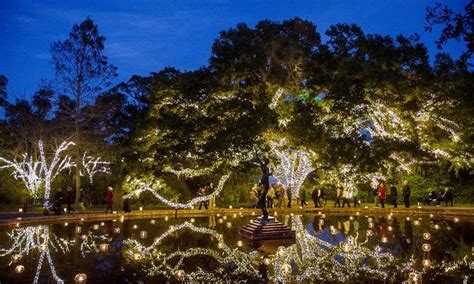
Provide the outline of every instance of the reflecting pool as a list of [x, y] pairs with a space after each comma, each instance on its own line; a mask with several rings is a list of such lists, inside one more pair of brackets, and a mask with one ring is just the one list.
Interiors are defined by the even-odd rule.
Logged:
[[127, 219], [119, 216], [113, 220], [92, 222], [60, 223], [13, 227], [0, 227], [0, 283], [148, 283], [205, 281], [258, 282], [295, 282], [394, 283], [472, 283], [474, 270], [473, 244], [474, 220], [455, 218], [438, 219], [434, 218], [391, 214], [365, 216], [362, 211], [351, 216], [318, 214], [308, 215], [279, 215], [278, 219], [296, 231], [296, 241], [292, 243], [269, 242], [250, 244], [239, 240], [238, 229], [256, 217], [235, 214], [188, 218]]

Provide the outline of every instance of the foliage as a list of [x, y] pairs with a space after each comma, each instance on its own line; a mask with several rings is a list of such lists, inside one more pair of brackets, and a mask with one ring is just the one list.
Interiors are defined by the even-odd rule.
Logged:
[[[297, 18], [281, 22], [260, 21], [253, 28], [243, 23], [220, 33], [213, 45], [209, 64], [196, 70], [181, 71], [169, 66], [148, 76], [135, 76], [109, 89], [107, 84], [116, 72], [116, 68], [109, 64], [104, 54], [104, 38], [90, 19], [74, 27], [69, 39], [52, 44], [53, 60], [62, 88], [86, 81], [92, 85], [81, 85], [81, 90], [70, 89], [67, 96], [59, 95], [51, 82], [45, 82], [33, 96], [32, 101], [18, 100], [12, 104], [6, 97], [6, 78], [0, 76], [0, 88], [5, 117], [0, 123], [0, 141], [3, 153], [14, 159], [26, 152], [36, 156], [33, 145], [41, 137], [48, 146], [72, 136], [81, 137], [80, 152], [98, 153], [111, 164], [114, 179], [105, 182], [121, 187], [126, 191], [130, 185], [124, 177], [157, 178], [167, 185], [162, 193], [168, 198], [183, 201], [195, 196], [198, 188], [229, 171], [233, 173], [218, 202], [224, 205], [248, 202], [248, 191], [259, 172], [254, 159], [256, 151], [269, 157], [274, 171], [278, 165], [278, 158], [271, 150], [271, 144], [285, 138], [289, 149], [302, 149], [308, 154], [310, 167], [315, 169], [302, 187], [309, 192], [315, 187], [323, 187], [331, 195], [336, 182], [359, 188], [361, 196], [380, 180], [397, 183], [406, 178], [412, 183], [414, 199], [422, 196], [428, 187], [450, 186], [467, 189], [472, 187], [474, 110], [472, 95], [474, 76], [464, 58], [454, 59], [443, 53], [437, 54], [431, 65], [426, 47], [414, 37], [367, 34], [356, 24], [337, 24], [329, 27], [324, 41], [313, 23]], [[76, 53], [88, 63], [74, 71], [71, 60], [65, 60]], [[94, 193], [101, 197], [104, 188], [96, 188]], [[90, 80], [82, 81], [85, 75], [91, 75]], [[88, 51], [80, 54], [80, 46]]]

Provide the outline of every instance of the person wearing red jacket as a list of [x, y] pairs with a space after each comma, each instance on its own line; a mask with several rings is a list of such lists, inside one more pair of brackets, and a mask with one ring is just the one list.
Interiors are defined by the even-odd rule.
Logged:
[[105, 201], [107, 205], [107, 207], [105, 213], [108, 213], [109, 208], [111, 213], [113, 212], [113, 189], [110, 185], [107, 189], [107, 192], [105, 197]]
[[384, 208], [384, 204], [386, 197], [386, 189], [383, 182], [382, 181], [379, 185], [377, 190], [378, 194], [378, 198], [381, 204], [381, 207]]

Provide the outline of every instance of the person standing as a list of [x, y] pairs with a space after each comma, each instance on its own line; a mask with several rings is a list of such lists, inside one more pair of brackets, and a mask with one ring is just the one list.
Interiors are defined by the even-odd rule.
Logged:
[[306, 195], [306, 191], [303, 187], [303, 189], [301, 189], [300, 193], [300, 197], [301, 207], [304, 207], [304, 205], [308, 205], [306, 201], [307, 196]]
[[[205, 196], [206, 196], [207, 192], [206, 187], [202, 187], [198, 192], [198, 196], [202, 197]], [[199, 206], [198, 210], [201, 210], [203, 204], [204, 205], [205, 209], [209, 209], [208, 208], [207, 200], [203, 200], [205, 201], [201, 201]]]
[[408, 182], [406, 179], [403, 183], [402, 191], [405, 207], [408, 208], [410, 207], [410, 198], [411, 190], [408, 184]]
[[344, 209], [346, 203], [348, 207], [349, 209], [350, 207], [350, 201], [349, 203], [350, 196], [350, 192], [348, 188], [344, 186], [342, 189], [342, 206]]
[[374, 207], [378, 207], [379, 202], [378, 193], [378, 189], [380, 185], [380, 182], [379, 185], [375, 188], [373, 189], [374, 203]]
[[279, 208], [283, 208], [284, 207], [285, 197], [285, 192], [284, 188], [281, 184], [279, 185], [278, 186], [278, 190], [279, 194], [278, 199], [279, 200], [278, 203]]
[[386, 197], [386, 190], [385, 186], [383, 182], [381, 182], [378, 187], [377, 192], [378, 190], [378, 198], [382, 208], [384, 208], [384, 205]]
[[107, 205], [107, 207], [105, 213], [108, 213], [109, 209], [110, 209], [111, 214], [113, 211], [113, 189], [110, 185], [107, 189], [107, 192], [105, 197], [105, 201]]
[[80, 188], [79, 199], [79, 203], [80, 213], [82, 213], [86, 211], [86, 209], [84, 205], [85, 199], [85, 193], [83, 189], [84, 188]]
[[275, 191], [274, 188], [270, 185], [267, 195], [267, 208], [273, 208], [273, 199], [275, 195]]
[[316, 208], [320, 207], [318, 197], [319, 199], [319, 189], [314, 188], [311, 194], [311, 199], [313, 200], [315, 208]]
[[398, 194], [397, 189], [395, 185], [395, 184], [392, 183], [390, 189], [390, 198], [395, 209], [396, 207], [397, 209], [397, 202]]
[[353, 194], [353, 202], [354, 208], [359, 207], [360, 207], [360, 205], [358, 199], [358, 189], [356, 185], [353, 189], [352, 196]]
[[75, 195], [73, 191], [72, 192], [72, 187], [68, 187], [67, 190], [66, 195], [67, 213], [70, 214], [75, 210], [72, 206], [73, 202], [74, 204]]
[[340, 201], [342, 194], [342, 186], [338, 185], [336, 187], [336, 197], [334, 205], [335, 208], [337, 204], [337, 207], [341, 207]]
[[[215, 194], [211, 194], [209, 201], [209, 208], [212, 209], [216, 208], [216, 196]], [[210, 191], [208, 192], [212, 192], [214, 191], [213, 184], [211, 181], [209, 184], [209, 189]]]

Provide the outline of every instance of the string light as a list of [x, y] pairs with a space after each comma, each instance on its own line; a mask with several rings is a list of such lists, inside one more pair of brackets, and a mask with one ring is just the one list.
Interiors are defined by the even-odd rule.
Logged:
[[287, 142], [285, 138], [283, 138], [277, 143], [271, 141], [271, 152], [278, 158], [277, 165], [273, 174], [285, 189], [290, 189], [293, 195], [297, 196], [302, 185], [308, 174], [314, 170], [307, 152], [302, 150], [293, 150], [287, 147]]
[[85, 175], [82, 171], [83, 170], [85, 170], [85, 172], [89, 178], [90, 184], [94, 183], [93, 182], [93, 176], [97, 174], [98, 173], [103, 173], [110, 174], [110, 162], [104, 161], [102, 161], [101, 157], [93, 157], [89, 155], [87, 155], [87, 152], [84, 152], [82, 158], [81, 176]]
[[127, 183], [131, 188], [135, 188], [131, 192], [125, 195], [124, 198], [130, 198], [139, 197], [142, 192], [148, 191], [152, 193], [157, 199], [169, 206], [178, 209], [193, 208], [193, 205], [206, 201], [215, 196], [218, 196], [222, 190], [231, 173], [226, 173], [228, 174], [223, 175], [219, 181], [218, 185], [215, 191], [208, 195], [204, 196], [200, 196], [192, 199], [186, 203], [180, 203], [171, 201], [167, 199], [157, 192], [157, 191], [165, 186], [160, 180], [156, 180], [156, 181], [152, 183], [143, 181], [136, 178], [127, 180]]

